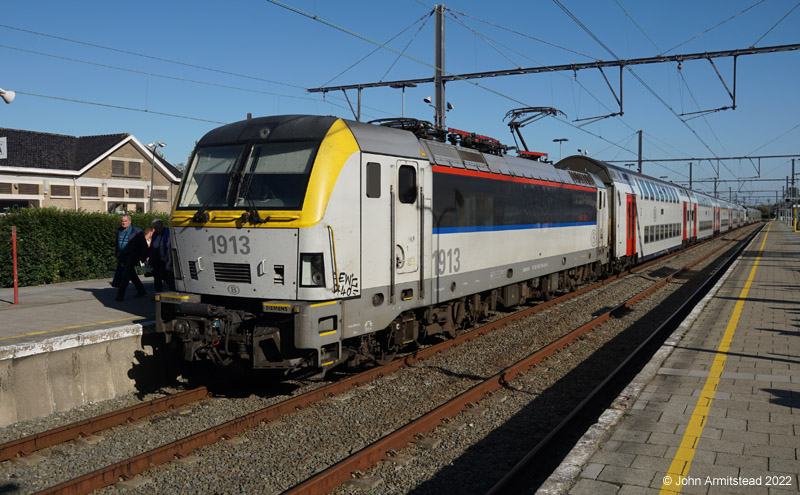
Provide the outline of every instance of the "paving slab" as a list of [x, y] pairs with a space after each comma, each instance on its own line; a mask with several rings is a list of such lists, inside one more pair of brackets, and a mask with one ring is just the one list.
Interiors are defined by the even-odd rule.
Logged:
[[[632, 404], [616, 424], [606, 426], [612, 433], [602, 437], [613, 441], [598, 442], [595, 455], [567, 457], [564, 464], [580, 467], [568, 492], [577, 494], [594, 487], [609, 493], [610, 487], [599, 483], [613, 483], [620, 493], [644, 493], [644, 489], [662, 493], [797, 493], [800, 468], [800, 324], [800, 235], [781, 222], [770, 222], [762, 230], [736, 262], [673, 335], [646, 368], [654, 369]], [[784, 485], [768, 485], [778, 479]]]

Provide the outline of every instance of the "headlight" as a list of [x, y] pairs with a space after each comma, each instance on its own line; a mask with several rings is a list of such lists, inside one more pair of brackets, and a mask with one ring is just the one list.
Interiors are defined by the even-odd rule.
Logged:
[[322, 253], [300, 253], [300, 285], [307, 287], [325, 287], [324, 264]]

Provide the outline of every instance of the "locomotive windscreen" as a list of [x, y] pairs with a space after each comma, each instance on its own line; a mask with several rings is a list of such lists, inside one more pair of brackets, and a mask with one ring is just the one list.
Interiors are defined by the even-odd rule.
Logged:
[[271, 142], [251, 145], [212, 146], [197, 149], [194, 159], [187, 173], [184, 189], [178, 206], [184, 208], [243, 209], [255, 206], [259, 209], [301, 210], [313, 164], [320, 142]]
[[443, 167], [434, 167], [433, 182], [434, 233], [447, 233], [590, 225], [597, 222], [597, 189], [570, 184], [560, 184]]

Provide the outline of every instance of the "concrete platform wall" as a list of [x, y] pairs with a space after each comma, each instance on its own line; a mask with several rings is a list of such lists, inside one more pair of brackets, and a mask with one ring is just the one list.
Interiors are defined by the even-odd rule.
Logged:
[[49, 339], [39, 342], [0, 347], [0, 427], [62, 411], [87, 404], [142, 390], [164, 375], [167, 364], [155, 358], [157, 336], [152, 331], [152, 324], [126, 326]]

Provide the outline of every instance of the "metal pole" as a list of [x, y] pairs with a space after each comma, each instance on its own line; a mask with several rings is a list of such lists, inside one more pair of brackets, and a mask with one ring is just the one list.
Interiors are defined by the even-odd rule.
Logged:
[[155, 150], [158, 144], [154, 144], [151, 150], [151, 177], [150, 192], [149, 209], [148, 211], [152, 213], [153, 209], [154, 181], [155, 157]]
[[642, 130], [638, 130], [638, 172], [642, 174]]
[[14, 296], [14, 305], [19, 305], [18, 288], [18, 275], [17, 252], [17, 239], [16, 226], [12, 226], [12, 258], [13, 262], [12, 271], [13, 282]]
[[437, 128], [445, 129], [445, 92], [444, 83], [442, 79], [444, 73], [445, 59], [445, 55], [444, 10], [444, 4], [435, 5], [436, 20], [435, 25], [435, 73], [434, 77], [435, 89], [435, 124]]
[[360, 122], [361, 112], [362, 93], [362, 89], [360, 86], [358, 89], [358, 95], [357, 112], [358, 110], [357, 117], [357, 121]]
[[689, 162], [689, 189], [693, 188], [692, 187], [692, 162]]

